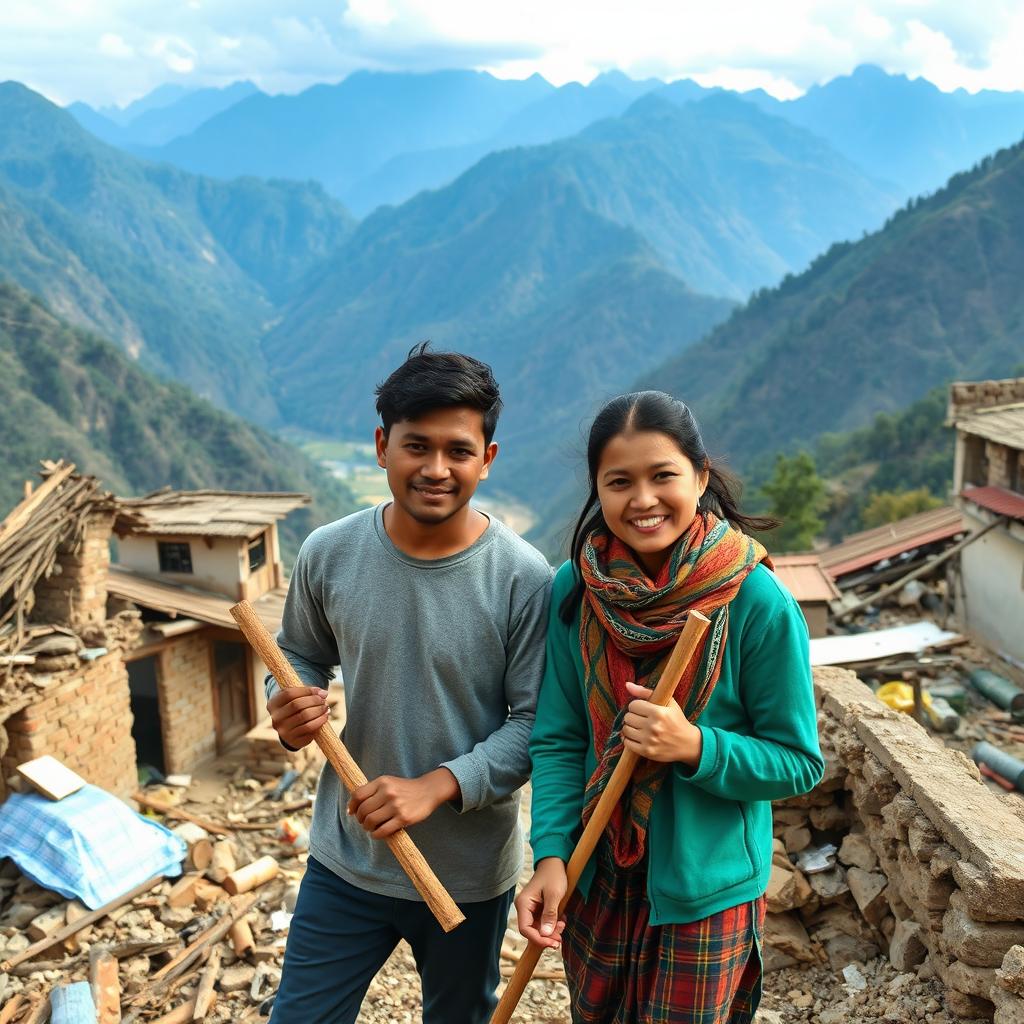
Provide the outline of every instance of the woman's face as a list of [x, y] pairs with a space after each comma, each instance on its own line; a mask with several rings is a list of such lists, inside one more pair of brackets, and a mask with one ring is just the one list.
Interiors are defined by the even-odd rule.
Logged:
[[596, 483], [604, 519], [610, 531], [632, 549], [650, 578], [655, 578], [667, 559], [674, 544], [690, 525], [696, 513], [698, 500], [706, 488], [708, 477], [707, 469], [699, 472], [670, 436], [656, 431], [628, 431], [614, 436], [605, 446], [598, 465]]

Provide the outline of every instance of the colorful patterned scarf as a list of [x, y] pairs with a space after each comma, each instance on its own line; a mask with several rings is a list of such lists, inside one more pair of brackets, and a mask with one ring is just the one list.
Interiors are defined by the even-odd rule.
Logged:
[[[629, 680], [653, 689], [691, 609], [697, 609], [711, 620], [702, 655], [687, 666], [674, 695], [690, 722], [695, 722], [705, 707], [718, 680], [728, 631], [728, 606], [751, 571], [761, 562], [772, 565], [764, 546], [708, 512], [698, 513], [688, 529], [679, 539], [656, 581], [650, 581], [627, 546], [603, 527], [589, 535], [581, 551], [580, 568], [585, 587], [580, 624], [580, 642], [597, 765], [585, 791], [583, 819], [586, 824], [623, 750], [620, 728], [631, 698], [624, 685]], [[622, 801], [617, 805], [609, 826], [616, 863], [627, 868], [643, 857], [651, 805], [669, 765], [641, 759]]]

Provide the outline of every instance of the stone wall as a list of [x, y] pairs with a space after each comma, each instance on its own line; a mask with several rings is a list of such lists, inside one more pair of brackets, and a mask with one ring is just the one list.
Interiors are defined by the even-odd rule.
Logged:
[[[834, 868], [790, 882], [782, 859], [769, 891], [769, 942], [795, 959], [842, 959], [851, 953], [869, 954], [871, 945], [886, 950], [897, 969], [910, 970], [926, 958], [946, 986], [947, 1008], [958, 1017], [994, 1017], [998, 1024], [1024, 1021], [1024, 967], [1003, 969], [1015, 983], [996, 975], [1012, 948], [1024, 942], [1024, 814], [1017, 794], [998, 795], [982, 784], [976, 766], [962, 753], [938, 743], [915, 721], [882, 705], [851, 671], [815, 669], [815, 688], [819, 706], [819, 729], [829, 768], [821, 786], [805, 796], [775, 805], [776, 830], [781, 846], [806, 848], [812, 841], [832, 840], [840, 849]], [[857, 907], [860, 919], [850, 922], [849, 908]]]
[[216, 753], [216, 725], [213, 688], [211, 677], [210, 643], [206, 630], [184, 635], [170, 643], [160, 651], [158, 670], [159, 711], [161, 716], [166, 770], [171, 773], [191, 772], [195, 765]]
[[959, 416], [981, 408], [1024, 402], [1024, 377], [970, 382], [956, 382], [951, 385], [946, 417], [950, 423]]
[[46, 754], [54, 756], [89, 782], [122, 797], [131, 796], [137, 784], [135, 746], [131, 734], [132, 718], [127, 674], [120, 650], [114, 650], [73, 670], [58, 672], [37, 681], [38, 697], [4, 723], [10, 744], [3, 757], [2, 770], [5, 777], [10, 776], [18, 763]]

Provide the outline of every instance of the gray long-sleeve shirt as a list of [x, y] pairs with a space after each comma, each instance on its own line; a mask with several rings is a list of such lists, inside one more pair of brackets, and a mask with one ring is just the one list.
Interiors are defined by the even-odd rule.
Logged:
[[[303, 544], [292, 575], [278, 644], [307, 685], [326, 687], [336, 666], [340, 664], [345, 685], [347, 720], [342, 739], [369, 780], [384, 774], [412, 778], [446, 765], [462, 788], [461, 810], [447, 803], [408, 831], [439, 878], [457, 901], [475, 902], [493, 898], [513, 886], [521, 866], [523, 843], [519, 828], [518, 792], [529, 772], [528, 745], [543, 668], [545, 629], [552, 571], [540, 554], [496, 519], [470, 548], [440, 560], [419, 560], [400, 551], [384, 532], [382, 504], [315, 530]], [[330, 764], [321, 773], [310, 836], [310, 853], [348, 882], [376, 894], [419, 900], [419, 896], [384, 842], [372, 838], [346, 810], [347, 796]], [[278, 686], [271, 676], [267, 678], [268, 697]]]

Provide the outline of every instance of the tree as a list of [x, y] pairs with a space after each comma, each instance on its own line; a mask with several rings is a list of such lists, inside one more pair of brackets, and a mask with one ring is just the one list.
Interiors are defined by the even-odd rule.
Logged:
[[790, 458], [780, 453], [775, 459], [773, 477], [760, 488], [770, 502], [769, 515], [780, 520], [782, 525], [767, 538], [770, 549], [779, 552], [810, 549], [814, 539], [823, 529], [824, 523], [819, 514], [826, 509], [827, 501], [824, 483], [818, 475], [812, 458], [808, 452], [800, 452]]
[[862, 521], [864, 528], [872, 528], [896, 521], [921, 512], [940, 507], [944, 503], [929, 491], [926, 486], [917, 489], [899, 492], [895, 491], [882, 491], [873, 495], [862, 513]]

